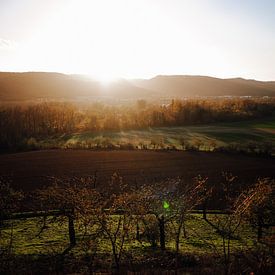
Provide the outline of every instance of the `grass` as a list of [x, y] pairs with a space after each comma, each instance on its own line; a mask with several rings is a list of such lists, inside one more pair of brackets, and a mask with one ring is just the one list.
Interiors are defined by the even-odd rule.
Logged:
[[[57, 252], [62, 252], [66, 248], [67, 244], [67, 233], [66, 228], [64, 223], [54, 222], [50, 224], [47, 230], [44, 230], [42, 234], [38, 236], [40, 229], [42, 219], [38, 218], [32, 218], [28, 219], [16, 220], [7, 222], [5, 227], [2, 231], [2, 235], [8, 239], [13, 225], [13, 252], [17, 255], [31, 255], [48, 254], [52, 248]], [[2, 238], [1, 242], [5, 242], [5, 238]]]
[[232, 142], [247, 142], [251, 141], [275, 143], [275, 118], [271, 117], [270, 119], [262, 119], [247, 121], [224, 123], [219, 123], [203, 125], [176, 127], [159, 127], [141, 130], [104, 131], [99, 133], [87, 132], [68, 134], [45, 140], [38, 141], [38, 145], [44, 148], [50, 147], [61, 148], [88, 148], [95, 147], [97, 143], [103, 146], [108, 144], [119, 145], [123, 145], [131, 144], [135, 147], [138, 147], [142, 144], [152, 147], [152, 141], [165, 147], [171, 147], [181, 149], [182, 147], [180, 143], [182, 139], [188, 142], [189, 144], [194, 145], [199, 141], [208, 147], [214, 142], [218, 146], [224, 146]]
[[[102, 235], [94, 242], [89, 243], [89, 238], [84, 239], [80, 228], [76, 226], [77, 245], [69, 249], [69, 240], [67, 226], [67, 221], [60, 218], [49, 224], [47, 230], [38, 236], [39, 229], [38, 224], [41, 220], [37, 218], [32, 218], [24, 220], [15, 220], [13, 224], [14, 228], [14, 238], [11, 262], [8, 270], [13, 270], [15, 274], [29, 274], [30, 270], [34, 274], [91, 274], [95, 271], [101, 274], [113, 274], [112, 271], [118, 272], [114, 268], [114, 263], [109, 240]], [[210, 225], [203, 220], [201, 214], [194, 214], [189, 216], [186, 224], [187, 238], [181, 237], [180, 242], [180, 254], [176, 257], [175, 248], [175, 244], [170, 234], [172, 228], [166, 228], [166, 251], [163, 251], [158, 248], [152, 248], [147, 241], [137, 242], [134, 238], [136, 232], [132, 230], [130, 233], [131, 238], [127, 239], [123, 250], [123, 254], [120, 271], [126, 271], [121, 274], [174, 274], [176, 268], [179, 274], [200, 274], [222, 274], [223, 268], [222, 264], [223, 260], [222, 238]], [[256, 235], [247, 224], [242, 223], [231, 242], [231, 251], [232, 259], [237, 256], [254, 251], [259, 255], [259, 242], [255, 247], [256, 241]], [[11, 228], [11, 222], [6, 222], [0, 233], [0, 248], [7, 239]], [[220, 220], [224, 219], [224, 215], [209, 214], [207, 218], [213, 222], [218, 218]], [[233, 263], [236, 264], [236, 270], [239, 270], [238, 261]], [[115, 222], [116, 217], [112, 216], [112, 222]], [[269, 262], [268, 267], [272, 270]], [[132, 270], [137, 272], [139, 273], [132, 273]], [[267, 272], [263, 274], [273, 274]], [[136, 224], [133, 224], [133, 230]]]
[[[69, 241], [67, 225], [67, 220], [63, 218], [59, 218], [54, 221], [47, 223], [47, 228], [38, 236], [41, 226], [42, 218], [31, 218], [5, 222], [1, 237], [0, 244], [4, 245], [7, 241], [13, 224], [13, 251], [15, 255], [45, 255], [62, 253], [69, 245]], [[187, 238], [182, 237], [180, 243], [180, 250], [182, 253], [203, 254], [212, 253], [214, 247], [221, 251], [222, 247], [222, 240], [219, 234], [210, 225], [205, 222], [199, 214], [191, 214], [186, 224]], [[242, 224], [237, 234], [237, 238], [232, 241], [232, 248], [236, 251], [244, 246], [252, 246], [253, 242], [256, 238], [255, 234], [247, 224]], [[151, 245], [143, 239], [142, 244], [134, 240], [135, 231], [131, 232], [132, 237], [126, 243], [125, 249], [134, 253], [143, 254], [145, 248]], [[105, 254], [111, 254], [111, 247], [107, 239], [99, 238], [99, 252]], [[83, 231], [76, 225], [76, 235], [78, 245], [74, 248], [74, 252], [78, 254], [82, 251], [81, 242], [82, 244]], [[175, 245], [170, 233], [171, 229], [167, 228], [167, 248], [173, 250]], [[216, 219], [217, 215], [209, 214], [209, 219], [213, 221]]]

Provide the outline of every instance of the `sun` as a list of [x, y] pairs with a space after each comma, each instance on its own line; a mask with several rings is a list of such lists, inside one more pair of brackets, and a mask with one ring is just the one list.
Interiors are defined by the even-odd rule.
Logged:
[[92, 73], [82, 73], [82, 75], [87, 77], [89, 79], [93, 81], [97, 82], [102, 86], [108, 86], [118, 81], [118, 80], [122, 78], [114, 74], [107, 74], [106, 72], [104, 73], [96, 73], [98, 74]]
[[114, 75], [110, 74], [102, 74], [95, 77], [95, 79], [100, 82], [100, 84], [104, 86], [108, 86], [115, 82], [116, 80], [117, 82], [118, 77]]

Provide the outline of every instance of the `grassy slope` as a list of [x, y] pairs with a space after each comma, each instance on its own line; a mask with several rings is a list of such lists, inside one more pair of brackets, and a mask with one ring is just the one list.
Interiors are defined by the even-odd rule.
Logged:
[[156, 142], [162, 143], [165, 147], [170, 146], [174, 146], [179, 149], [181, 148], [180, 144], [180, 140], [183, 139], [187, 141], [191, 144], [195, 144], [198, 140], [207, 145], [214, 141], [217, 146], [223, 146], [231, 142], [246, 142], [251, 141], [275, 143], [275, 118], [269, 118], [271, 119], [249, 121], [225, 123], [179, 127], [166, 127], [152, 128], [144, 130], [131, 130], [112, 132], [93, 133], [89, 132], [81, 133], [77, 133], [70, 135], [65, 135], [61, 137], [41, 142], [42, 147], [47, 147], [47, 144], [55, 144], [59, 147], [89, 147], [89, 143], [93, 147], [96, 143], [105, 144], [103, 143], [122, 144], [131, 143], [137, 147], [140, 143], [149, 145], [152, 140]]

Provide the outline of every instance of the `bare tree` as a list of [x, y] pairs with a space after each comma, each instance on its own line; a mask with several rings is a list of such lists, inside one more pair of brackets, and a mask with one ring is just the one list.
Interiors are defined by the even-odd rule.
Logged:
[[3, 225], [4, 227], [3, 219], [6, 219], [19, 209], [21, 200], [23, 199], [23, 193], [14, 190], [11, 186], [9, 181], [0, 178], [0, 243], [1, 241], [0, 250], [0, 264], [3, 268], [2, 271], [6, 268], [9, 270], [12, 259], [13, 252], [14, 232], [14, 224], [12, 220], [9, 225], [10, 230], [4, 233], [2, 231]]
[[61, 210], [68, 219], [68, 226], [70, 243], [73, 247], [76, 243], [75, 232], [75, 228], [74, 221], [78, 219], [78, 223], [84, 228], [84, 237], [88, 231], [88, 227], [92, 227], [94, 224], [94, 216], [101, 197], [99, 193], [93, 188], [93, 181], [90, 177], [86, 178], [77, 178], [64, 179], [56, 178], [53, 179], [53, 184], [45, 189], [43, 190], [39, 190], [36, 195], [36, 200], [42, 209], [48, 210], [55, 209]]
[[264, 180], [259, 180], [257, 184], [243, 191], [239, 194], [236, 193], [233, 183], [236, 177], [224, 172], [224, 177], [225, 181], [221, 184], [223, 187], [221, 195], [224, 201], [226, 207], [225, 214], [221, 215], [216, 215], [210, 221], [205, 214], [204, 218], [216, 231], [220, 235], [222, 239], [222, 252], [224, 271], [226, 275], [231, 273], [232, 263], [232, 249], [231, 244], [232, 240], [236, 237], [237, 232], [240, 227], [241, 223], [247, 219], [247, 218], [251, 219], [251, 215], [257, 214], [256, 215], [258, 218], [259, 210], [266, 202], [266, 201], [270, 199], [270, 195], [272, 192], [270, 181]]
[[101, 204], [97, 211], [96, 218], [104, 235], [110, 243], [112, 250], [112, 254], [115, 266], [117, 270], [119, 270], [122, 257], [124, 253], [124, 248], [126, 240], [131, 237], [130, 233], [134, 227], [132, 222], [134, 219], [134, 215], [137, 211], [139, 195], [132, 191], [130, 187], [122, 180], [118, 173], [114, 173], [109, 183], [108, 190], [103, 194]]
[[173, 219], [171, 219], [172, 228], [174, 232], [173, 233], [175, 240], [175, 245], [176, 253], [179, 253], [179, 248], [180, 238], [183, 230], [184, 237], [187, 237], [186, 228], [186, 221], [190, 215], [192, 210], [204, 202], [207, 197], [208, 197], [211, 190], [207, 188], [206, 184], [208, 179], [200, 176], [194, 178], [194, 183], [189, 185], [182, 183], [181, 186], [181, 190], [175, 195], [171, 204], [171, 208], [173, 209]]

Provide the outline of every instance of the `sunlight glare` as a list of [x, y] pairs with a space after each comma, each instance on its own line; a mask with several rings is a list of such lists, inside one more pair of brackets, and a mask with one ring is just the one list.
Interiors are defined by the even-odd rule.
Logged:
[[[7, 70], [28, 71], [52, 71], [73, 74], [87, 74], [97, 76], [102, 83], [108, 84], [117, 76], [121, 78], [151, 78], [159, 74], [180, 74], [211, 75], [224, 78], [239, 75], [244, 77], [263, 74], [261, 67], [265, 69], [274, 57], [273, 53], [274, 43], [261, 43], [272, 37], [271, 33], [255, 29], [253, 23], [250, 27], [258, 33], [249, 34], [246, 24], [241, 24], [242, 17], [237, 17], [234, 23], [207, 1], [177, 0], [172, 6], [169, 0], [139, 0], [135, 1], [125, 0], [59, 0], [52, 8], [48, 8], [47, 13], [33, 28], [24, 39], [19, 38], [12, 46], [2, 48], [2, 56], [0, 42], [0, 53], [1, 67]], [[265, 52], [265, 58], [261, 57], [254, 58], [254, 53], [250, 47], [253, 43], [261, 53]], [[238, 43], [244, 35], [248, 36], [242, 43]], [[253, 66], [254, 62], [258, 62], [262, 66]], [[262, 37], [254, 42], [256, 36]], [[34, 14], [40, 11], [35, 9]], [[249, 67], [244, 69], [245, 64]]]
[[94, 78], [98, 81], [99, 81], [102, 86], [108, 86], [117, 81], [118, 79], [119, 78], [115, 76], [110, 74], [111, 75], [105, 74], [101, 74], [95, 77]]

